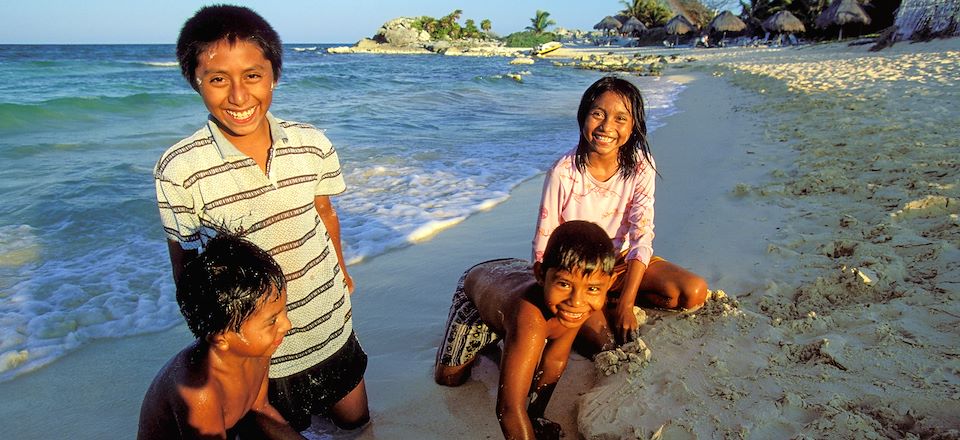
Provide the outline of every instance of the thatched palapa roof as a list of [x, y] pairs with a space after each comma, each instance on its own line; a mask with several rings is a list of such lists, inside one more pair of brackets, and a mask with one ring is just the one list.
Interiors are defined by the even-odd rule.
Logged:
[[724, 12], [716, 16], [710, 23], [708, 27], [710, 30], [720, 32], [738, 32], [744, 30], [747, 26], [742, 20], [729, 11], [724, 11]]
[[781, 10], [764, 21], [762, 25], [765, 30], [772, 32], [785, 33], [783, 32], [794, 33], [805, 32], [805, 27], [801, 21], [789, 11]]
[[622, 26], [622, 22], [611, 16], [607, 16], [599, 22], [592, 28], [599, 30], [607, 30], [620, 29]]
[[620, 29], [620, 31], [625, 33], [642, 32], [647, 30], [647, 27], [639, 20], [635, 17], [630, 17], [623, 25]]
[[667, 22], [665, 25], [665, 29], [669, 34], [680, 35], [688, 33], [697, 29], [697, 27], [691, 23], [682, 15], [678, 14]]
[[816, 26], [820, 28], [826, 28], [832, 25], [838, 25], [842, 26], [851, 23], [869, 24], [872, 20], [856, 0], [833, 0], [829, 7], [819, 14], [815, 20]]

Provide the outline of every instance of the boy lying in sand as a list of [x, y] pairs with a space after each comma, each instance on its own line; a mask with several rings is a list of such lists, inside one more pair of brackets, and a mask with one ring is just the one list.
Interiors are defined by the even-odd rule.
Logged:
[[286, 291], [284, 275], [272, 257], [252, 243], [228, 234], [222, 233], [209, 241], [205, 251], [187, 264], [177, 286], [177, 299], [188, 326], [198, 339], [173, 357], [158, 373], [146, 393], [141, 408], [138, 439], [234, 438], [238, 433], [247, 433], [255, 438], [303, 439], [267, 401], [269, 359], [292, 326], [286, 315]]
[[566, 366], [573, 342], [580, 328], [589, 317], [603, 307], [617, 255], [606, 232], [595, 224], [583, 221], [569, 221], [557, 227], [548, 240], [542, 262], [533, 263], [517, 259], [502, 259], [481, 263], [467, 270], [459, 282], [449, 314], [444, 339], [438, 350], [434, 378], [440, 385], [459, 386], [467, 380], [480, 350], [503, 339], [496, 413], [504, 436], [512, 439], [555, 438], [561, 435], [560, 426], [543, 417], [548, 402]]

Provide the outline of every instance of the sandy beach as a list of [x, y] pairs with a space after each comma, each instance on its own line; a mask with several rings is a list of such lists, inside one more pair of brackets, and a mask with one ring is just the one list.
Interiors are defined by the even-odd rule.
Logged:
[[[613, 355], [602, 370], [575, 354], [546, 415], [562, 424], [568, 438], [610, 439], [627, 438], [960, 438], [960, 140], [960, 38], [913, 44], [904, 41], [878, 53], [838, 43], [779, 49], [678, 49], [685, 61], [669, 65], [662, 80], [684, 83], [677, 109], [653, 135], [652, 144], [662, 178], [657, 188], [655, 253], [703, 275], [714, 289], [710, 302], [695, 315], [652, 315], [641, 330], [650, 360], [636, 363]], [[366, 379], [374, 423], [358, 433], [338, 433], [317, 425], [310, 438], [407, 439], [502, 437], [494, 413], [497, 384], [496, 364], [484, 358], [466, 385], [447, 389], [433, 384], [432, 365], [456, 279], [473, 263], [499, 257], [528, 258], [541, 184], [539, 176], [516, 187], [507, 201], [425, 241], [352, 266], [355, 327], [370, 358]], [[96, 342], [42, 369], [0, 385], [0, 414], [5, 438], [134, 438], [142, 394], [159, 367], [192, 338], [184, 327], [152, 335]], [[413, 314], [396, 315], [396, 302], [410, 301], [411, 291], [426, 291]], [[397, 331], [399, 321], [420, 323], [415, 332]]]

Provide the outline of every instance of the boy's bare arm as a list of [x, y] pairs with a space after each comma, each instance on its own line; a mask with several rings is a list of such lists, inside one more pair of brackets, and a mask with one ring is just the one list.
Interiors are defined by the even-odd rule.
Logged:
[[[251, 411], [255, 413], [256, 423], [260, 428], [265, 436], [270, 439], [303, 439], [304, 437], [294, 430], [277, 410], [269, 403], [268, 396], [268, 376], [264, 375], [263, 381], [260, 389]], [[265, 362], [269, 363], [269, 359]]]
[[172, 267], [174, 282], [177, 283], [187, 263], [194, 258], [198, 256], [198, 252], [195, 250], [184, 250], [179, 242], [173, 240], [167, 239], [168, 250]]
[[314, 205], [325, 227], [330, 235], [339, 263], [340, 268], [346, 281], [349, 292], [352, 294], [354, 290], [354, 284], [352, 279], [348, 274], [345, 261], [343, 257], [342, 246], [340, 238], [340, 224], [336, 211], [331, 202], [328, 196], [315, 196]]
[[544, 349], [539, 371], [537, 373], [536, 382], [532, 384], [531, 399], [528, 409], [528, 414], [531, 419], [542, 418], [557, 383], [565, 370], [575, 337], [579, 329], [570, 329], [561, 336], [548, 342]]
[[304, 437], [294, 430], [277, 410], [268, 402], [268, 379], [265, 375], [263, 383], [256, 400], [250, 412], [254, 423], [264, 437], [268, 439], [279, 439], [283, 440], [288, 439], [303, 440]]
[[546, 329], [542, 316], [535, 306], [523, 302], [518, 308], [517, 317], [508, 318], [503, 353], [500, 365], [500, 383], [497, 401], [497, 414], [505, 439], [535, 439], [535, 434], [533, 426], [527, 412], [527, 399], [534, 374], [540, 361], [545, 343]]

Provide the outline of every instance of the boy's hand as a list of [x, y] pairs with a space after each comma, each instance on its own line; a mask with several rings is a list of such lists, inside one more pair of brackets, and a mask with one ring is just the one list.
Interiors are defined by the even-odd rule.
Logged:
[[545, 418], [536, 418], [531, 421], [533, 425], [535, 436], [537, 440], [546, 440], [559, 439], [564, 436], [563, 432], [560, 425]]
[[348, 291], [348, 293], [352, 295], [353, 294], [355, 289], [354, 282], [351, 276], [344, 271], [344, 277], [345, 281]]

